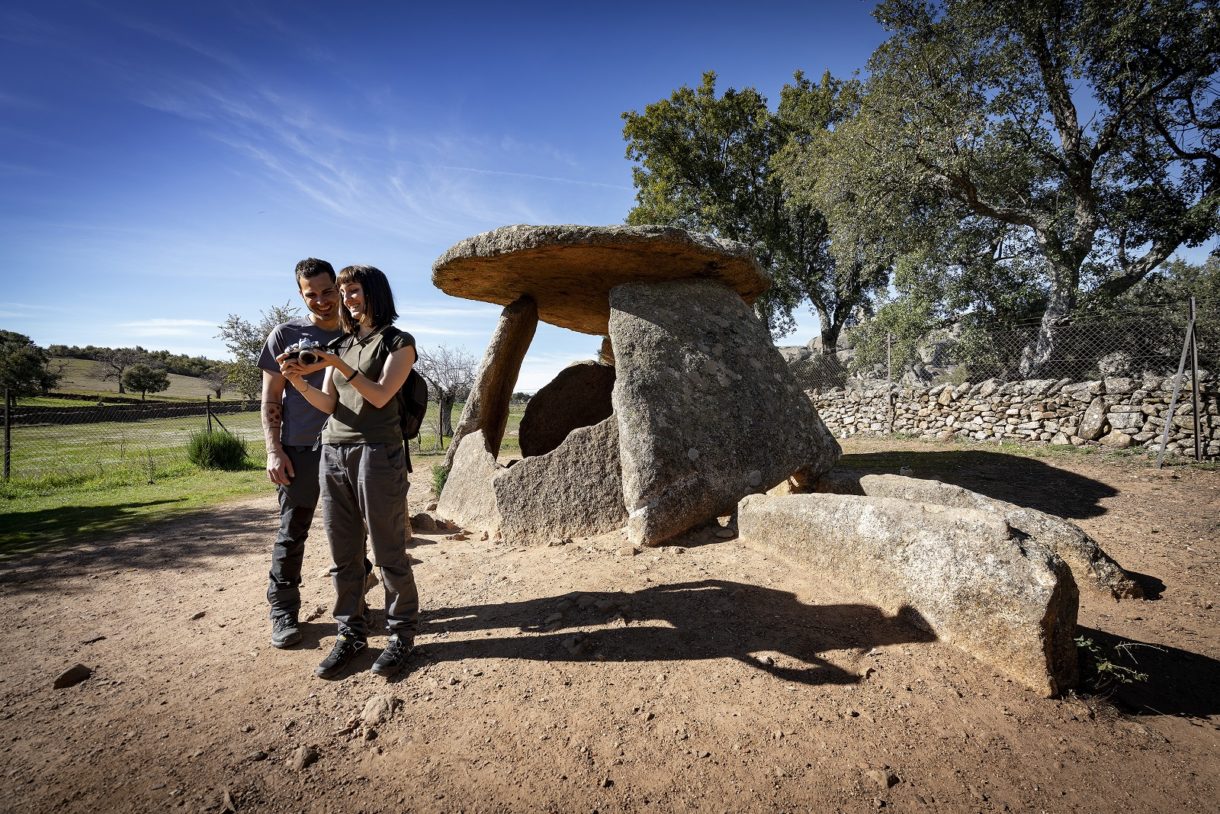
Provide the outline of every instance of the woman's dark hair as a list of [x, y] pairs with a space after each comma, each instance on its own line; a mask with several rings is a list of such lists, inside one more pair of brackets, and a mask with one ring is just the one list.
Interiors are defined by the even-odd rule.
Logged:
[[[339, 273], [337, 280], [338, 287], [351, 282], [359, 283], [362, 289], [367, 311], [372, 315], [373, 329], [381, 328], [394, 322], [398, 315], [395, 306], [392, 292], [386, 275], [374, 266], [354, 265], [343, 268]], [[348, 333], [357, 333], [359, 326], [352, 318], [345, 306], [340, 309], [341, 327]]]

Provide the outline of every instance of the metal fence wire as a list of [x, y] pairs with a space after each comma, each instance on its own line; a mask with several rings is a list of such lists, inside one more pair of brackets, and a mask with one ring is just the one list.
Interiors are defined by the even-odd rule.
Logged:
[[[1054, 327], [1048, 352], [1035, 361], [1040, 321], [1001, 322], [967, 317], [945, 327], [909, 337], [867, 324], [845, 331], [835, 354], [821, 354], [814, 348], [791, 354], [794, 373], [804, 388], [817, 393], [843, 388], [854, 380], [892, 383], [909, 386], [976, 383], [991, 379], [1006, 382], [1036, 379], [1087, 381], [1110, 377], [1169, 376], [1177, 373], [1190, 311], [1188, 301], [1165, 305], [1134, 307], [1102, 313], [1079, 312]], [[1220, 370], [1220, 300], [1196, 302], [1195, 338], [1201, 382]]]
[[[265, 451], [258, 401], [210, 402], [180, 402], [116, 403], [82, 407], [55, 407], [12, 405], [4, 412], [3, 478], [49, 488], [92, 480], [113, 480], [116, 474], [148, 480], [187, 465], [190, 437], [198, 432], [226, 431], [246, 441], [250, 461], [261, 464]], [[419, 437], [411, 442], [412, 452], [429, 451], [439, 446], [434, 430], [426, 422]]]

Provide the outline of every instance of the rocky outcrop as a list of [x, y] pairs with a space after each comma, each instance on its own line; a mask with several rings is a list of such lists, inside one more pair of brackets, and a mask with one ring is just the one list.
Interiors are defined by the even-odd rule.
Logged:
[[737, 292], [746, 302], [752, 302], [771, 284], [747, 245], [665, 226], [636, 226], [519, 225], [502, 227], [461, 241], [445, 252], [433, 265], [432, 284], [453, 296], [507, 305], [525, 294], [537, 300], [539, 317], [546, 322], [580, 332], [605, 336], [609, 315], [609, 292], [618, 284], [692, 278], [716, 278]]
[[992, 512], [889, 498], [831, 494], [750, 495], [739, 503], [738, 526], [742, 540], [780, 552], [811, 573], [851, 587], [888, 613], [914, 610], [907, 618], [1045, 696], [1055, 696], [1076, 684], [1078, 673], [1074, 640], [1079, 596], [1069, 568], [1051, 551], [1014, 530], [1002, 517]]
[[614, 367], [591, 361], [574, 363], [561, 371], [556, 378], [535, 393], [527, 405], [519, 427], [519, 439], [522, 455], [526, 457], [546, 454], [560, 445], [572, 430], [597, 424], [612, 414], [611, 395], [615, 377]]
[[737, 293], [714, 279], [619, 285], [611, 291], [609, 332], [618, 360], [612, 402], [619, 421], [624, 500], [629, 513], [628, 535], [637, 544], [654, 545], [714, 516], [730, 511], [744, 494], [765, 491], [795, 473], [807, 479], [831, 469], [841, 452], [771, 342], [767, 330]]
[[504, 308], [481, 363], [470, 394], [465, 404], [445, 459], [445, 466], [451, 468], [460, 443], [466, 435], [482, 429], [486, 445], [494, 457], [498, 454], [507, 422], [511, 398], [524, 357], [532, 341], [538, 322], [537, 306], [533, 299], [523, 295]]
[[1142, 598], [1144, 594], [1138, 582], [1114, 560], [1090, 537], [1073, 523], [1050, 514], [985, 496], [962, 487], [937, 481], [896, 475], [864, 475], [848, 472], [834, 472], [818, 481], [814, 488], [818, 491], [890, 498], [957, 508], [967, 508], [990, 512], [1002, 517], [1010, 526], [1031, 538], [1036, 544], [1053, 552], [1066, 562], [1072, 571], [1076, 582], [1107, 593], [1116, 598]]
[[620, 528], [626, 520], [619, 460], [619, 426], [613, 415], [595, 425], [575, 429], [551, 452], [522, 460], [496, 474], [493, 485], [505, 541], [511, 544], [543, 544], [568, 537], [596, 535]]

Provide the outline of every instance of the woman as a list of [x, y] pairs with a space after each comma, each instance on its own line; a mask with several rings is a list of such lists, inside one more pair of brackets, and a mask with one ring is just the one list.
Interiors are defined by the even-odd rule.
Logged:
[[350, 266], [341, 270], [337, 280], [343, 306], [340, 316], [345, 335], [328, 346], [334, 351], [317, 354], [327, 368], [321, 390], [310, 385], [302, 376], [310, 369], [285, 356], [279, 357], [285, 378], [313, 405], [330, 416], [322, 430], [322, 453], [319, 474], [324, 523], [333, 561], [331, 572], [336, 592], [334, 616], [338, 624], [338, 635], [332, 651], [314, 672], [321, 678], [334, 678], [367, 643], [367, 618], [364, 594], [365, 529], [386, 591], [386, 623], [391, 637], [371, 669], [381, 675], [396, 675], [405, 665], [412, 648], [418, 620], [418, 596], [406, 548], [406, 505], [408, 461], [400, 425], [398, 394], [416, 359], [414, 338], [391, 325], [397, 316], [390, 286], [383, 272], [370, 266]]

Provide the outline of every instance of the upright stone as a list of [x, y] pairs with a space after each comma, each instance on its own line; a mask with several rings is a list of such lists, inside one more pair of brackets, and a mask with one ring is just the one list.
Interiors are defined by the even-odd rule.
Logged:
[[486, 350], [469, 397], [466, 402], [445, 459], [445, 466], [451, 469], [459, 446], [465, 436], [477, 430], [483, 430], [486, 447], [494, 458], [498, 455], [507, 422], [512, 393], [517, 380], [522, 362], [534, 335], [538, 320], [537, 306], [534, 299], [524, 294], [504, 308], [494, 333]]
[[765, 327], [737, 293], [718, 281], [696, 279], [619, 285], [610, 292], [609, 332], [618, 360], [612, 403], [619, 422], [624, 498], [629, 514], [628, 533], [633, 542], [654, 545], [714, 516], [728, 512], [747, 494], [766, 491], [792, 475], [807, 481], [829, 470], [842, 452], [773, 345]]
[[527, 404], [519, 429], [519, 438], [522, 455], [527, 457], [545, 454], [559, 446], [573, 429], [596, 425], [612, 414], [611, 396], [615, 375], [614, 367], [591, 361], [576, 362], [561, 371], [552, 381], [537, 391]]
[[512, 544], [542, 544], [567, 537], [601, 534], [621, 527], [626, 518], [620, 473], [618, 422], [613, 415], [594, 425], [574, 429], [554, 451], [519, 461], [509, 468], [500, 470], [494, 477], [495, 498], [502, 517], [505, 542]]
[[1100, 439], [1104, 433], [1107, 425], [1105, 401], [1100, 395], [1093, 399], [1083, 415], [1077, 432], [1078, 436], [1086, 440], [1091, 441]]
[[493, 485], [493, 479], [504, 468], [497, 464], [495, 456], [488, 450], [481, 430], [476, 430], [466, 436], [454, 459], [436, 509], [436, 514], [443, 519], [453, 522], [466, 529], [486, 531], [492, 535], [501, 529], [502, 521]]

